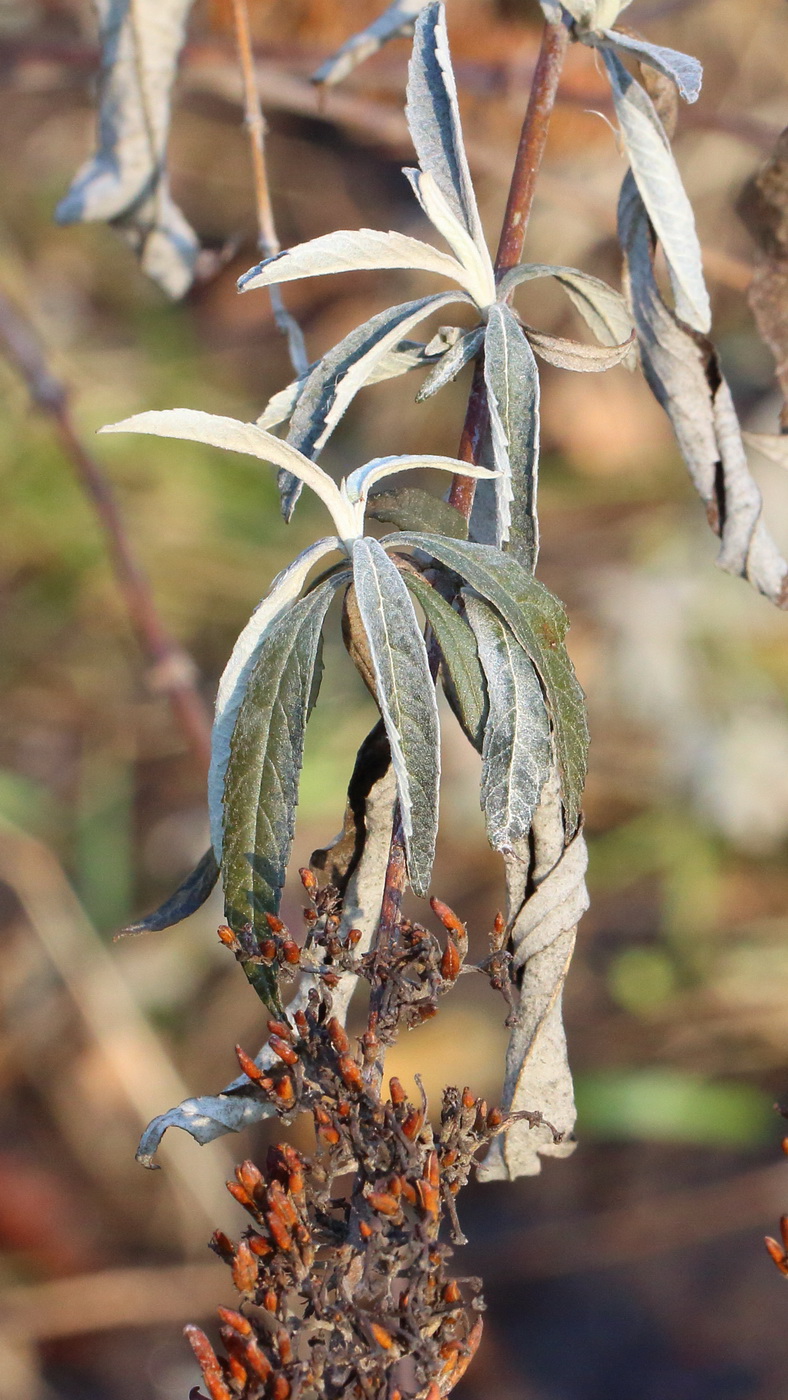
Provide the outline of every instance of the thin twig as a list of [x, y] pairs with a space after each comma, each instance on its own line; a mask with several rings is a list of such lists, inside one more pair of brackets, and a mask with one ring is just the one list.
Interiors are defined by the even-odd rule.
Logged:
[[153, 692], [166, 695], [176, 720], [201, 769], [208, 771], [211, 726], [208, 710], [197, 688], [197, 669], [191, 657], [170, 635], [159, 616], [149, 580], [135, 558], [113, 492], [97, 460], [81, 440], [71, 417], [68, 387], [49, 370], [36, 334], [21, 309], [0, 292], [0, 342], [6, 357], [23, 378], [35, 405], [50, 417], [64, 451], [74, 467], [78, 479], [92, 503], [101, 526], [115, 577], [141, 650], [149, 663], [148, 684]]
[[[245, 122], [248, 132], [253, 171], [258, 233], [258, 247], [264, 258], [276, 257], [282, 249], [276, 231], [265, 154], [265, 142], [267, 127], [260, 100], [252, 41], [247, 0], [232, 0], [237, 44], [243, 83]], [[292, 366], [297, 376], [301, 377], [307, 371], [309, 362], [302, 331], [298, 323], [285, 307], [280, 288], [272, 285], [269, 290], [271, 304], [277, 326], [286, 337]]]
[[[533, 202], [536, 180], [541, 164], [569, 36], [567, 27], [562, 23], [546, 23], [522, 128], [496, 259], [496, 272], [507, 270], [519, 262]], [[461, 461], [477, 464], [487, 423], [488, 413], [482, 361], [478, 360], [475, 370], [458, 455]], [[475, 479], [457, 475], [453, 479], [448, 501], [469, 520], [475, 493]]]

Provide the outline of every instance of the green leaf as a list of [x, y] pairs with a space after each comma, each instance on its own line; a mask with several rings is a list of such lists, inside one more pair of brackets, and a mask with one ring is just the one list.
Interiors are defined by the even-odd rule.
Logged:
[[126, 935], [131, 935], [164, 930], [186, 919], [204, 904], [210, 895], [218, 879], [219, 869], [213, 849], [210, 848], [191, 872], [172, 895], [159, 906], [154, 912], [140, 920], [126, 926], [121, 932]]
[[484, 372], [490, 413], [494, 463], [502, 475], [496, 484], [498, 544], [511, 539], [512, 548], [531, 573], [535, 569], [538, 550], [538, 525], [536, 504], [539, 456], [539, 377], [534, 355], [511, 309], [504, 304], [496, 304], [490, 310], [484, 345]]
[[562, 788], [562, 798], [570, 831], [575, 828], [578, 819], [587, 763], [588, 733], [583, 692], [577, 680], [563, 641], [567, 628], [566, 615], [560, 602], [513, 557], [490, 545], [451, 540], [423, 533], [404, 532], [381, 542], [388, 548], [410, 547], [426, 552], [460, 577], [498, 610], [536, 667], [546, 691]]
[[399, 571], [376, 540], [362, 537], [353, 544], [353, 565], [356, 596], [374, 668], [378, 703], [389, 739], [402, 816], [409, 879], [416, 894], [424, 895], [428, 892], [437, 834], [440, 766], [440, 738], [436, 696], [425, 645], [411, 597]]
[[473, 633], [468, 625], [445, 598], [420, 574], [407, 570], [402, 573], [406, 584], [418, 601], [429, 623], [441, 653], [442, 678], [447, 698], [466, 735], [475, 748], [481, 753], [487, 709], [486, 685]]
[[489, 712], [484, 730], [481, 802], [490, 843], [495, 850], [511, 852], [517, 843], [528, 835], [539, 799], [550, 770], [552, 755], [550, 724], [539, 679], [532, 663], [515, 637], [496, 611], [478, 596], [466, 596], [467, 616], [476, 638], [479, 656], [484, 672], [489, 700]]
[[395, 525], [399, 529], [424, 529], [459, 539], [467, 539], [468, 525], [462, 513], [447, 503], [418, 488], [407, 487], [378, 492], [370, 497], [367, 514], [378, 521]]
[[306, 724], [320, 684], [322, 628], [332, 596], [348, 576], [338, 575], [296, 603], [274, 622], [264, 637], [233, 731], [224, 789], [224, 833], [222, 867], [227, 921], [237, 933], [249, 924], [256, 931], [268, 932], [263, 916], [278, 910], [292, 843]]

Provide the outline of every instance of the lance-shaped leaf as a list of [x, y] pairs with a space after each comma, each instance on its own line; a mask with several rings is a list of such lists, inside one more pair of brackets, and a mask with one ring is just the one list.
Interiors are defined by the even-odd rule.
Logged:
[[697, 59], [680, 51], [654, 44], [616, 30], [602, 28], [598, 34], [591, 33], [584, 37], [584, 41], [592, 46], [611, 47], [632, 55], [641, 62], [647, 64], [669, 78], [675, 83], [682, 98], [689, 103], [694, 103], [700, 95], [703, 73], [702, 65]]
[[257, 607], [239, 636], [220, 680], [216, 699], [208, 783], [208, 795], [212, 845], [218, 860], [222, 857], [224, 818], [224, 788], [233, 732], [250, 676], [257, 662], [264, 642], [274, 622], [295, 603], [313, 566], [327, 554], [341, 546], [336, 537], [327, 537], [313, 544], [275, 578], [269, 592]]
[[539, 331], [528, 325], [524, 325], [523, 330], [536, 354], [545, 361], [557, 367], [577, 372], [603, 372], [624, 361], [634, 349], [634, 331], [623, 344], [611, 346], [599, 345], [588, 345]]
[[619, 236], [624, 249], [644, 372], [652, 392], [667, 412], [694, 483], [705, 504], [709, 522], [722, 541], [716, 563], [725, 571], [748, 578], [754, 587], [780, 607], [788, 607], [788, 566], [763, 521], [763, 502], [749, 468], [730, 391], [711, 342], [685, 328], [660, 296], [653, 268], [654, 247], [648, 215], [632, 179], [628, 176], [623, 185], [619, 205]]
[[668, 140], [653, 104], [644, 89], [631, 77], [616, 54], [603, 48], [603, 57], [608, 70], [614, 103], [633, 176], [665, 253], [678, 317], [698, 331], [707, 332], [711, 321], [710, 305], [703, 275], [701, 255], [692, 208], [682, 183]]
[[533, 664], [499, 614], [479, 597], [466, 593], [464, 597], [467, 617], [476, 638], [479, 658], [485, 675], [489, 709], [484, 728], [482, 759], [481, 802], [490, 843], [497, 851], [512, 851], [528, 834], [541, 793], [550, 770], [552, 756], [550, 724], [541, 685]]
[[225, 781], [222, 869], [227, 920], [239, 932], [248, 924], [260, 929], [264, 912], [276, 913], [285, 879], [293, 835], [306, 724], [319, 687], [322, 628], [333, 594], [347, 580], [347, 574], [336, 576], [299, 601], [275, 621], [266, 634], [248, 683], [233, 734]]
[[199, 248], [197, 238], [169, 194], [165, 163], [170, 117], [170, 98], [178, 57], [184, 41], [186, 20], [193, 0], [96, 0], [100, 29], [101, 54], [98, 147], [96, 154], [82, 167], [55, 214], [60, 223], [105, 220], [119, 228], [138, 253], [145, 271], [171, 296], [180, 297], [190, 286]]
[[486, 307], [494, 301], [496, 292], [494, 268], [486, 244], [479, 246], [470, 235], [441, 191], [431, 172], [406, 168], [403, 172], [408, 180], [423, 211], [434, 227], [445, 240], [472, 280], [474, 301], [481, 307]]
[[475, 479], [494, 479], [498, 474], [496, 470], [480, 465], [462, 462], [458, 459], [434, 455], [410, 455], [403, 457], [393, 456], [373, 459], [351, 472], [343, 484], [350, 506], [366, 500], [369, 491], [376, 482], [401, 471], [420, 470], [441, 470], [454, 475], [459, 472]]
[[424, 402], [457, 376], [468, 362], [474, 359], [484, 342], [485, 328], [481, 326], [473, 329], [462, 335], [442, 356], [423, 382], [416, 396], [416, 402]]
[[237, 284], [242, 292], [308, 277], [363, 270], [402, 269], [432, 272], [449, 278], [473, 294], [472, 280], [464, 267], [454, 258], [417, 239], [395, 231], [361, 229], [352, 231], [336, 231], [295, 246], [263, 261], [241, 276]]
[[403, 574], [406, 584], [418, 601], [427, 619], [441, 654], [441, 675], [447, 698], [465, 733], [475, 748], [481, 752], [487, 711], [487, 696], [485, 679], [472, 630], [440, 592], [419, 573], [407, 569]]
[[575, 944], [577, 922], [588, 904], [585, 877], [587, 854], [582, 830], [566, 846], [558, 782], [555, 773], [545, 785], [532, 827], [533, 861], [523, 848], [508, 859], [529, 872], [532, 892], [513, 913], [511, 939], [519, 983], [519, 995], [507, 1052], [502, 1107], [510, 1113], [542, 1114], [544, 1122], [515, 1121], [495, 1139], [477, 1174], [481, 1180], [510, 1179], [540, 1172], [540, 1155], [567, 1156], [574, 1148], [575, 1103], [562, 1016], [562, 992]]
[[511, 539], [512, 547], [522, 562], [532, 573], [535, 569], [538, 551], [538, 525], [536, 505], [539, 455], [539, 377], [534, 355], [512, 311], [502, 302], [490, 308], [484, 344], [484, 370], [490, 416], [494, 463], [501, 475], [496, 485], [498, 501], [498, 545]]
[[[374, 381], [376, 369], [392, 352], [403, 336], [433, 313], [452, 303], [469, 300], [465, 293], [447, 292], [426, 297], [385, 310], [352, 331], [322, 357], [303, 384], [293, 410], [287, 441], [308, 457], [316, 456], [323, 447], [360, 388]], [[285, 518], [290, 519], [302, 485], [297, 477], [289, 473], [279, 479]], [[403, 371], [411, 365], [403, 361], [401, 365]]]
[[[356, 955], [361, 958], [369, 949], [378, 926], [390, 846], [396, 788], [392, 770], [387, 766], [362, 799], [358, 811], [358, 819], [364, 829], [362, 849], [344, 892], [342, 918], [336, 935], [344, 941], [350, 929], [358, 929], [362, 936], [356, 946]], [[173, 1127], [188, 1132], [201, 1146], [228, 1133], [241, 1131], [276, 1113], [271, 1101], [242, 1074], [233, 1080], [220, 1093], [191, 1098], [154, 1119], [143, 1134], [136, 1157], [144, 1167], [155, 1168], [154, 1156], [166, 1129]], [[322, 979], [310, 972], [302, 975], [297, 992], [285, 1011], [291, 1021], [296, 1010], [306, 1010], [310, 996], [317, 992], [325, 999], [328, 994]], [[330, 993], [330, 1011], [344, 1024], [352, 995], [358, 980], [354, 973], [340, 973], [338, 985]], [[268, 1068], [277, 1059], [267, 1043], [255, 1058], [260, 1068]], [[321, 960], [321, 950], [315, 950], [317, 962]]]
[[373, 518], [384, 523], [390, 523], [403, 530], [421, 529], [465, 540], [468, 535], [468, 523], [462, 513], [448, 503], [417, 488], [400, 488], [376, 493], [369, 497], [367, 514]]
[[486, 247], [463, 141], [456, 87], [450, 57], [443, 4], [432, 2], [424, 8], [416, 22], [407, 89], [406, 116], [421, 170], [431, 175], [446, 200], [481, 252]]
[[618, 345], [628, 340], [632, 333], [632, 319], [624, 297], [602, 280], [571, 267], [536, 264], [521, 264], [504, 273], [498, 284], [498, 299], [505, 302], [520, 283], [545, 277], [552, 277], [561, 285], [577, 310], [602, 345]]
[[413, 20], [428, 0], [394, 0], [380, 16], [363, 30], [354, 35], [312, 75], [312, 81], [317, 84], [334, 85], [343, 80], [353, 69], [375, 53], [390, 39], [410, 35], [413, 31]]
[[152, 913], [140, 920], [125, 926], [118, 937], [160, 931], [171, 927], [184, 920], [199, 909], [207, 900], [216, 884], [220, 871], [212, 847], [206, 853], [174, 893]]
[[353, 545], [353, 572], [358, 606], [366, 634], [375, 674], [378, 703], [390, 743], [402, 816], [409, 878], [415, 893], [423, 895], [428, 891], [437, 834], [440, 766], [439, 724], [436, 697], [425, 646], [408, 589], [396, 567], [376, 540], [361, 538]]
[[426, 552], [456, 574], [497, 609], [535, 665], [546, 692], [560, 774], [568, 829], [574, 830], [578, 819], [587, 763], [588, 734], [583, 693], [563, 643], [567, 627], [566, 613], [558, 600], [511, 555], [489, 545], [453, 540], [415, 532], [405, 532], [382, 541], [387, 548], [411, 547]]

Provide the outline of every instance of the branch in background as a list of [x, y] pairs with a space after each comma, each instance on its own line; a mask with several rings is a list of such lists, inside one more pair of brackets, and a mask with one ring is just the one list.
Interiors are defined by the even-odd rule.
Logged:
[[37, 335], [19, 307], [0, 292], [0, 343], [7, 359], [22, 377], [36, 406], [51, 418], [62, 447], [98, 517], [118, 586], [124, 600], [134, 633], [150, 668], [147, 679], [151, 692], [167, 696], [177, 724], [201, 769], [207, 772], [210, 755], [211, 722], [208, 710], [198, 690], [196, 668], [192, 658], [169, 634], [160, 617], [148, 578], [134, 557], [114, 494], [98, 462], [81, 440], [71, 417], [68, 388], [49, 370]]
[[[258, 247], [264, 258], [275, 257], [281, 250], [275, 226], [265, 155], [265, 140], [267, 128], [260, 100], [250, 27], [247, 0], [232, 0], [237, 44], [243, 82], [245, 122], [248, 131], [254, 178], [255, 199], [258, 227]], [[272, 286], [269, 293], [276, 324], [286, 338], [292, 367], [297, 377], [303, 376], [308, 370], [309, 362], [301, 329], [294, 317], [287, 311], [279, 288]]]

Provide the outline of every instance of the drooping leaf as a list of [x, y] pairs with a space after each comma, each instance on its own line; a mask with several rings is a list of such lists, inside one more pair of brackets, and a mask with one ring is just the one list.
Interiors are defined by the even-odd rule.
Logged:
[[428, 891], [437, 833], [440, 766], [440, 741], [437, 705], [425, 644], [408, 590], [398, 570], [375, 539], [361, 538], [353, 545], [353, 573], [357, 598], [375, 672], [378, 702], [390, 743], [400, 803], [409, 878], [415, 893], [424, 895]]
[[320, 653], [323, 623], [334, 593], [347, 579], [347, 574], [337, 576], [296, 603], [272, 623], [265, 636], [248, 682], [233, 733], [225, 781], [222, 868], [227, 921], [238, 932], [250, 923], [254, 929], [268, 930], [262, 916], [277, 912], [292, 843], [306, 723], [319, 686], [321, 668]]
[[524, 325], [523, 330], [535, 353], [554, 366], [576, 372], [603, 372], [622, 362], [631, 354], [635, 344], [633, 331], [628, 340], [618, 345], [588, 345], [539, 331], [528, 325]]
[[484, 370], [490, 416], [494, 463], [501, 475], [496, 485], [498, 501], [498, 544], [511, 540], [512, 549], [531, 572], [535, 569], [538, 551], [538, 523], [536, 506], [539, 456], [539, 377], [532, 350], [513, 313], [507, 305], [500, 303], [490, 308], [484, 344]]
[[342, 81], [356, 67], [380, 49], [385, 43], [394, 38], [410, 35], [413, 31], [413, 20], [428, 0], [394, 0], [380, 16], [363, 30], [354, 35], [313, 74], [312, 81], [317, 84], [334, 85]]
[[630, 75], [616, 54], [607, 48], [602, 53], [609, 75], [614, 103], [633, 176], [664, 251], [668, 266], [678, 317], [696, 330], [705, 333], [710, 328], [711, 314], [703, 273], [700, 248], [692, 208], [683, 186], [668, 140], [653, 104], [647, 93]]
[[518, 970], [519, 994], [508, 1047], [502, 1104], [505, 1112], [541, 1113], [545, 1122], [515, 1121], [495, 1138], [477, 1173], [481, 1180], [511, 1179], [540, 1172], [542, 1155], [564, 1157], [574, 1149], [575, 1104], [562, 1015], [562, 992], [575, 944], [577, 924], [589, 901], [585, 884], [587, 854], [582, 829], [566, 846], [558, 779], [554, 772], [544, 787], [531, 832], [533, 859], [524, 847], [507, 859], [527, 876], [520, 884], [522, 903], [509, 908], [514, 967]]
[[539, 679], [531, 661], [499, 614], [478, 596], [465, 594], [465, 606], [469, 624], [475, 635], [479, 658], [485, 675], [489, 709], [484, 729], [481, 799], [490, 844], [498, 851], [512, 851], [528, 834], [541, 793], [550, 770], [552, 756], [550, 724]]
[[219, 683], [215, 707], [208, 786], [208, 795], [212, 845], [217, 858], [221, 862], [224, 824], [224, 788], [233, 732], [250, 676], [257, 663], [261, 649], [273, 624], [297, 599], [311, 570], [320, 559], [340, 545], [335, 537], [327, 537], [313, 544], [275, 578], [269, 592], [255, 610], [237, 640]]
[[[446, 305], [468, 299], [465, 293], [447, 292], [426, 297], [387, 309], [352, 331], [318, 362], [302, 386], [293, 409], [287, 441], [308, 457], [317, 456], [358, 391], [373, 380], [376, 368], [394, 349], [403, 336], [420, 322]], [[302, 488], [297, 476], [287, 473], [280, 476], [279, 483], [285, 518], [289, 520]]]
[[406, 168], [403, 172], [408, 180], [424, 213], [449, 246], [453, 253], [465, 268], [472, 282], [474, 300], [481, 309], [494, 302], [496, 291], [493, 265], [486, 245], [480, 247], [469, 234], [463, 222], [459, 219], [430, 172]]
[[416, 402], [423, 402], [431, 397], [459, 374], [466, 364], [475, 358], [484, 341], [485, 329], [481, 326], [473, 329], [462, 335], [442, 356], [423, 382], [416, 396]]
[[203, 905], [210, 895], [218, 879], [219, 869], [213, 849], [210, 848], [174, 893], [151, 914], [124, 927], [118, 937], [159, 931], [169, 928], [186, 919]]
[[586, 770], [588, 735], [583, 693], [563, 643], [567, 627], [565, 612], [559, 601], [512, 556], [490, 545], [453, 540], [415, 532], [404, 532], [381, 542], [388, 548], [410, 547], [424, 551], [455, 573], [497, 609], [534, 664], [545, 688], [562, 784], [562, 793], [568, 829], [572, 832], [577, 824]]
[[463, 142], [456, 86], [453, 73], [446, 29], [444, 6], [432, 0], [421, 12], [416, 22], [407, 89], [406, 116], [421, 170], [431, 175], [444, 197], [479, 249], [487, 250]]
[[135, 250], [145, 271], [172, 297], [181, 297], [191, 284], [199, 247], [197, 237], [170, 196], [166, 167], [166, 152], [170, 121], [171, 91], [192, 0], [96, 0], [100, 28], [101, 66], [99, 92], [98, 150], [79, 172], [55, 211], [58, 222], [105, 221], [115, 224]]
[[734, 404], [712, 343], [684, 327], [661, 297], [653, 267], [654, 246], [648, 215], [633, 180], [628, 176], [623, 183], [619, 207], [619, 235], [625, 256], [644, 373], [652, 392], [669, 415], [678, 443], [694, 483], [705, 504], [709, 523], [722, 540], [716, 563], [727, 572], [747, 578], [755, 588], [780, 607], [788, 607], [788, 566], [764, 524], [761, 494], [749, 470]]
[[[359, 856], [344, 892], [342, 917], [337, 935], [344, 940], [350, 929], [359, 929], [362, 935], [355, 952], [359, 957], [368, 951], [378, 925], [391, 839], [396, 786], [390, 764], [374, 780], [360, 802], [357, 818], [364, 831]], [[136, 1156], [143, 1166], [155, 1168], [155, 1154], [166, 1130], [173, 1127], [186, 1131], [202, 1146], [230, 1132], [239, 1132], [276, 1113], [272, 1102], [242, 1074], [217, 1094], [188, 1099], [152, 1121], [143, 1135]], [[331, 993], [331, 1012], [344, 1024], [351, 998], [358, 979], [355, 973], [342, 973]], [[303, 974], [294, 997], [286, 1008], [290, 1020], [297, 1010], [306, 1008], [310, 994], [316, 991], [326, 997], [325, 984], [313, 974]], [[262, 1069], [269, 1067], [276, 1057], [267, 1042], [255, 1059]], [[323, 950], [315, 947], [311, 954], [319, 961]]]
[[367, 514], [380, 522], [392, 524], [402, 530], [426, 530], [461, 539], [467, 538], [468, 524], [461, 512], [446, 502], [417, 488], [407, 487], [378, 492], [370, 496]]
[[433, 272], [456, 282], [472, 294], [468, 274], [456, 259], [419, 240], [395, 231], [361, 229], [352, 231], [336, 231], [295, 246], [263, 261], [241, 276], [237, 284], [242, 292], [308, 277], [362, 270], [403, 269]]
[[507, 300], [516, 287], [523, 282], [551, 276], [561, 285], [577, 310], [602, 345], [618, 345], [627, 340], [632, 334], [632, 319], [624, 297], [602, 280], [570, 267], [537, 264], [521, 264], [505, 272], [498, 285], [499, 300]]
[[497, 475], [496, 470], [480, 465], [462, 462], [458, 459], [433, 455], [414, 455], [374, 458], [349, 474], [344, 484], [348, 499], [351, 504], [365, 499], [372, 485], [388, 476], [407, 470], [440, 470], [453, 474], [461, 473], [476, 479], [494, 479]]
[[680, 51], [654, 44], [617, 30], [602, 28], [600, 37], [590, 34], [585, 42], [602, 47], [610, 45], [633, 56], [641, 62], [649, 65], [673, 81], [676, 85], [682, 98], [689, 103], [694, 103], [700, 95], [703, 73], [702, 65], [697, 59]]
[[414, 571], [406, 570], [402, 576], [419, 603], [428, 621], [441, 654], [441, 674], [447, 698], [466, 735], [475, 748], [481, 753], [487, 710], [487, 699], [485, 679], [472, 630], [437, 589], [430, 584], [424, 576]]

